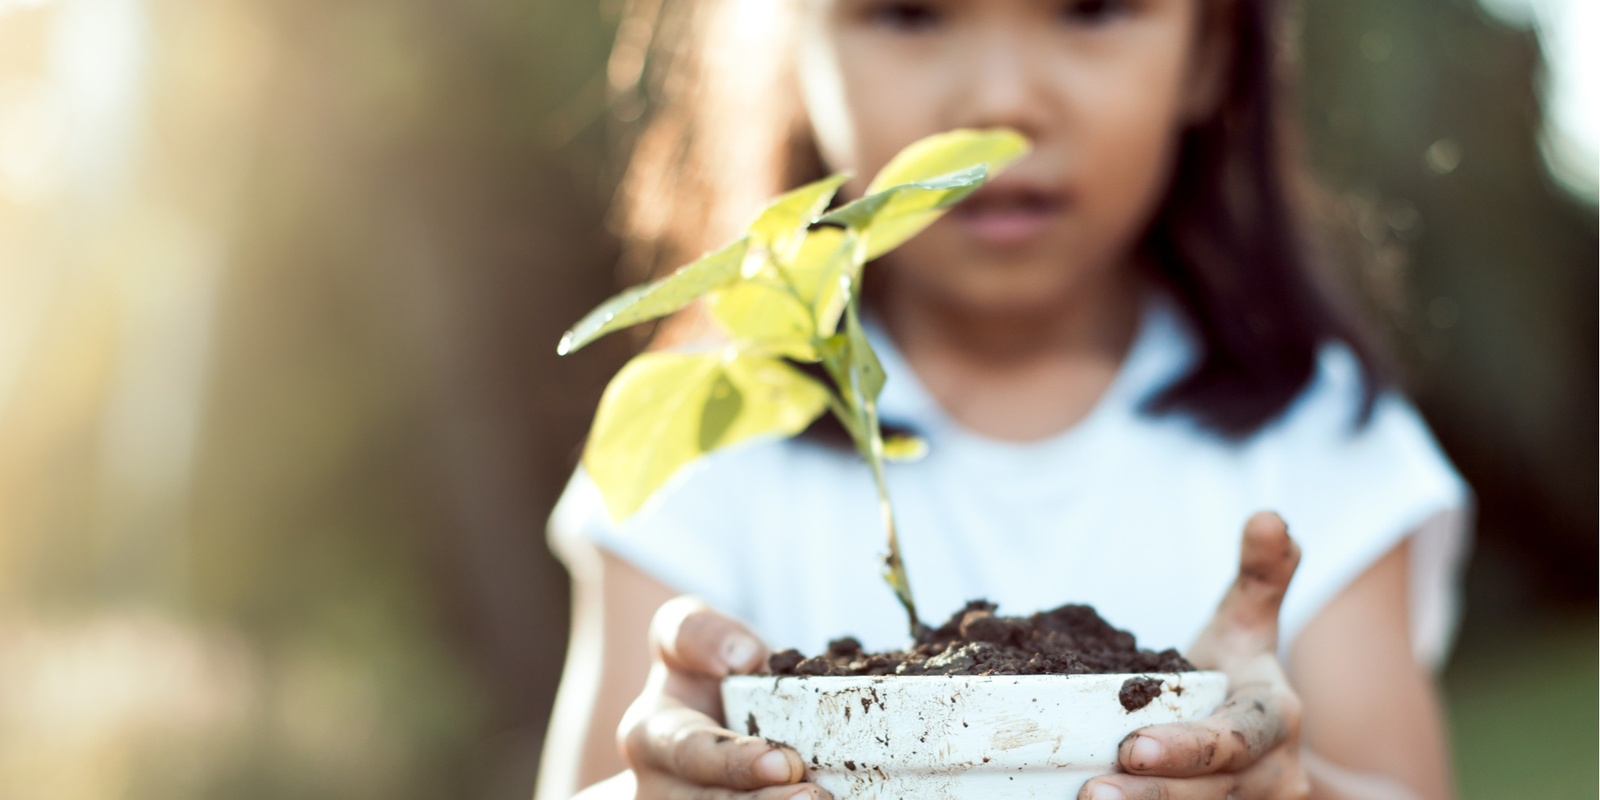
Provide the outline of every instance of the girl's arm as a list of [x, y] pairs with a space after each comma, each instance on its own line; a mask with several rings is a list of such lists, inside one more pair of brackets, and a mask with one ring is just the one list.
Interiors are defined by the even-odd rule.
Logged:
[[[1412, 798], [1439, 800], [1452, 796], [1445, 732], [1432, 673], [1414, 659], [1410, 632], [1409, 545], [1403, 544], [1391, 551], [1337, 596], [1305, 626], [1289, 655], [1288, 674], [1304, 705], [1303, 743], [1310, 756], [1303, 760], [1312, 780], [1313, 797]], [[1387, 782], [1387, 793], [1375, 793]]]
[[676, 593], [618, 558], [587, 542], [564, 543], [562, 554], [573, 579], [570, 637], [563, 673], [544, 746], [536, 795], [536, 800], [566, 800], [583, 789], [625, 769], [616, 744], [616, 732], [625, 710], [644, 685], [649, 666], [647, 632], [652, 615]]

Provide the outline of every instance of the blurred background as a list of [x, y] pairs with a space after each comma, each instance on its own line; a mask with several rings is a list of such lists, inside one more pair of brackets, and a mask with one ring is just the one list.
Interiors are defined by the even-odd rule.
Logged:
[[[0, 0], [0, 796], [25, 800], [529, 797], [565, 639], [566, 576], [546, 552], [542, 531], [605, 379], [628, 353], [625, 340], [580, 359], [556, 360], [553, 347], [564, 326], [619, 285], [606, 210], [635, 103], [617, 103], [604, 67], [621, 0]], [[1588, 0], [1306, 0], [1299, 8], [1311, 153], [1339, 211], [1372, 250], [1358, 277], [1388, 298], [1380, 307], [1417, 399], [1447, 450], [1479, 492], [1480, 521], [1465, 630], [1445, 679], [1463, 797], [1595, 798], [1597, 773], [1597, 172], [1600, 6]]]

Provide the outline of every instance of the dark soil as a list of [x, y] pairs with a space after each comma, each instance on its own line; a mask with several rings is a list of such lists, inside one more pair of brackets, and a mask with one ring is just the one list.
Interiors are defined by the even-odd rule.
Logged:
[[[769, 660], [770, 674], [782, 676], [969, 675], [1089, 674], [1162, 673], [1195, 670], [1175, 649], [1156, 652], [1138, 649], [1133, 635], [1108, 625], [1090, 606], [1068, 605], [1027, 617], [996, 617], [994, 603], [974, 600], [943, 625], [926, 633], [912, 650], [873, 654], [864, 653], [856, 638], [833, 640], [826, 654], [808, 658], [793, 649], [774, 653]], [[1123, 705], [1148, 703], [1148, 686], [1123, 686]]]
[[1164, 683], [1161, 679], [1147, 676], [1135, 676], [1127, 679], [1120, 688], [1118, 698], [1121, 705], [1130, 712], [1143, 708], [1160, 695]]

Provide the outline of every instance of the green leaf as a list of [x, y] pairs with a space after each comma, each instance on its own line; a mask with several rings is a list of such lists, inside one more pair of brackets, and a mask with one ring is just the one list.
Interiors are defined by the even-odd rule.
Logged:
[[848, 174], [837, 174], [812, 183], [779, 196], [767, 206], [749, 227], [749, 234], [752, 242], [769, 250], [779, 262], [791, 261], [800, 245], [807, 227], [827, 206], [841, 185], [848, 180]]
[[700, 415], [698, 446], [701, 452], [711, 452], [726, 436], [744, 407], [742, 394], [725, 373], [717, 373], [711, 383], [705, 403]]
[[829, 400], [825, 387], [777, 358], [719, 353], [660, 353], [643, 354], [630, 361], [614, 378], [602, 398], [583, 457], [584, 466], [601, 491], [611, 517], [619, 522], [633, 515], [662, 486], [683, 467], [707, 453], [761, 435], [791, 436], [802, 430], [824, 410]]
[[867, 240], [867, 259], [875, 258], [909, 240], [938, 219], [942, 212], [974, 191], [988, 176], [993, 175], [1026, 153], [1029, 147], [1026, 139], [1014, 131], [999, 129], [986, 131], [959, 130], [931, 136], [910, 145], [890, 161], [870, 182], [865, 197], [828, 215], [821, 220], [862, 230]]
[[864, 231], [887, 219], [905, 214], [947, 207], [968, 195], [982, 184], [987, 174], [986, 167], [979, 165], [926, 180], [897, 185], [881, 190], [849, 203], [819, 218], [818, 222], [840, 226], [859, 231]]
[[[822, 363], [839, 389], [844, 405], [852, 416], [855, 431], [867, 434], [876, 426], [876, 401], [885, 383], [884, 371], [861, 326], [855, 302], [846, 306], [844, 330], [822, 341], [819, 348]], [[857, 442], [858, 447], [865, 447], [865, 442]]]
[[895, 186], [846, 205], [823, 217], [818, 221], [840, 225], [857, 231], [866, 242], [865, 255], [867, 259], [875, 258], [902, 244], [933, 223], [949, 208], [975, 191], [984, 181], [987, 175], [986, 168], [981, 165], [932, 180]]
[[564, 355], [574, 352], [606, 334], [675, 312], [708, 292], [727, 284], [738, 278], [750, 244], [745, 237], [725, 247], [708, 254], [662, 279], [628, 289], [606, 301], [588, 314], [563, 336], [558, 346], [557, 354]]
[[741, 281], [711, 293], [707, 299], [709, 311], [733, 339], [736, 347], [771, 354], [780, 354], [804, 361], [815, 361], [818, 357], [812, 344], [816, 332], [812, 309], [783, 284], [760, 281]]
[[1028, 152], [1029, 144], [1025, 137], [1009, 129], [976, 130], [960, 129], [930, 136], [911, 144], [895, 156], [872, 180], [865, 193], [870, 195], [897, 185], [926, 181], [936, 177], [982, 165], [993, 175]]
[[891, 435], [884, 438], [883, 448], [884, 456], [887, 461], [903, 463], [913, 463], [921, 460], [927, 455], [929, 448], [927, 441], [912, 434]]
[[864, 256], [859, 236], [848, 230], [830, 227], [822, 227], [810, 231], [803, 240], [793, 260], [783, 266], [783, 271], [802, 301], [810, 305], [817, 338], [827, 338], [835, 333], [845, 305], [855, 292]]
[[861, 405], [875, 409], [875, 404], [886, 382], [885, 372], [865, 333], [855, 303], [846, 306], [845, 334], [848, 340], [850, 357], [849, 362], [852, 389], [862, 398]]

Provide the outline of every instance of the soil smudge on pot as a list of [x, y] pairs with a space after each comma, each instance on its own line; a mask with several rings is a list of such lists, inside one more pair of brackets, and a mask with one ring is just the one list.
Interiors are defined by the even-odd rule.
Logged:
[[1130, 678], [1124, 682], [1119, 692], [1118, 699], [1124, 709], [1130, 713], [1143, 708], [1160, 695], [1164, 682], [1158, 678], [1145, 676]]
[[[1138, 649], [1134, 635], [1107, 624], [1090, 606], [1069, 605], [1023, 617], [996, 616], [993, 602], [973, 600], [940, 627], [928, 631], [910, 650], [866, 654], [858, 640], [847, 637], [831, 642], [825, 654], [807, 658], [793, 649], [775, 652], [769, 660], [770, 675], [788, 676], [1103, 674], [1184, 672], [1196, 669], [1175, 650], [1151, 651]], [[1128, 683], [1123, 686], [1122, 701], [1125, 708], [1141, 708], [1160, 692], [1160, 679], [1144, 679], [1156, 682], [1153, 692], [1135, 707], [1130, 707]]]

